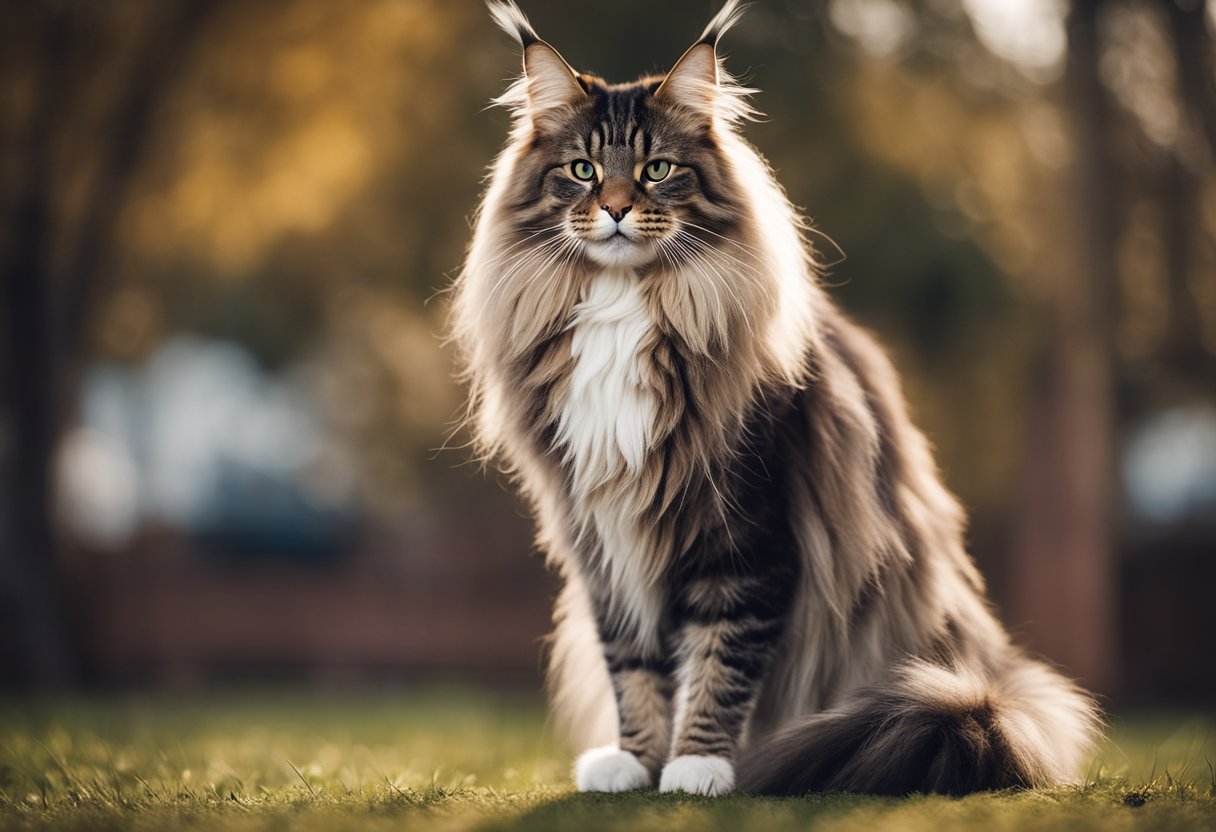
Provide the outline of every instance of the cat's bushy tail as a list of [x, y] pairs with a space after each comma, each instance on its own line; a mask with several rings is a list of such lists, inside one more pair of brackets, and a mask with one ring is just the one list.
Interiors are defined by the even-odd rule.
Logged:
[[982, 790], [1056, 785], [1075, 781], [1094, 743], [1100, 722], [1095, 704], [1073, 684], [1039, 661], [1019, 656], [997, 679], [986, 679], [970, 672], [917, 661], [901, 664], [888, 684], [859, 691], [841, 705], [794, 723], [748, 750], [737, 763], [740, 789], [763, 794], [800, 794], [813, 791], [843, 791], [895, 795], [926, 791], [956, 795]]

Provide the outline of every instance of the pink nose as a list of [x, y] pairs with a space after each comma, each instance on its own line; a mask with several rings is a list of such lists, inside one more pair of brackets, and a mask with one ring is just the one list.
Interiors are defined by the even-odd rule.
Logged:
[[617, 204], [607, 203], [600, 206], [606, 212], [617, 222], [621, 222], [625, 215], [629, 213], [632, 208], [632, 204]]

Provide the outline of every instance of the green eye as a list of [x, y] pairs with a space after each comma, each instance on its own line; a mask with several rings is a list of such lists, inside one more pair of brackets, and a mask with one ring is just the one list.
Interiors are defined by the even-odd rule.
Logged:
[[674, 166], [667, 160], [655, 160], [646, 164], [643, 170], [643, 180], [651, 182], [659, 182], [667, 178]]
[[591, 162], [584, 160], [576, 160], [571, 165], [571, 172], [575, 179], [586, 182], [594, 179], [596, 175], [595, 167]]

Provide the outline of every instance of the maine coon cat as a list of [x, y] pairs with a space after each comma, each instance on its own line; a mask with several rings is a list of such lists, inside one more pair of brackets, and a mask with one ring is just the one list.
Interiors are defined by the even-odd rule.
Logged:
[[617, 85], [572, 69], [510, 1], [490, 4], [494, 19], [523, 46], [524, 75], [499, 99], [515, 116], [510, 140], [494, 163], [465, 266], [456, 282], [454, 328], [471, 390], [470, 406], [481, 448], [511, 471], [534, 509], [540, 545], [564, 580], [549, 657], [551, 692], [558, 718], [584, 750], [574, 771], [579, 789], [613, 792], [646, 787], [717, 795], [736, 788], [767, 793], [844, 790], [898, 794], [1058, 784], [1077, 777], [1097, 729], [1096, 708], [1071, 682], [1014, 647], [986, 602], [982, 580], [963, 547], [963, 512], [939, 479], [924, 438], [910, 423], [894, 371], [872, 339], [844, 316], [817, 285], [815, 262], [796, 215], [766, 163], [738, 132], [749, 111], [745, 93], [722, 69], [714, 48], [740, 11], [730, 0], [668, 74]]

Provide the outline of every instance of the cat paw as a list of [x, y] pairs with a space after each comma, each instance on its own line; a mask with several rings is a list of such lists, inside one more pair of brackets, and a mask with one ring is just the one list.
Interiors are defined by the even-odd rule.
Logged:
[[632, 753], [620, 750], [617, 746], [604, 746], [591, 749], [580, 755], [575, 766], [575, 779], [579, 791], [604, 792], [620, 792], [646, 788], [652, 785], [651, 774]]
[[724, 794], [733, 790], [735, 786], [735, 774], [733, 766], [729, 760], [721, 757], [702, 755], [682, 755], [671, 760], [663, 769], [659, 787], [661, 792], [683, 791], [692, 794], [715, 796]]

